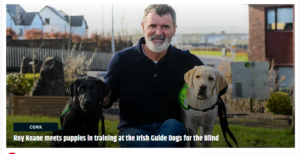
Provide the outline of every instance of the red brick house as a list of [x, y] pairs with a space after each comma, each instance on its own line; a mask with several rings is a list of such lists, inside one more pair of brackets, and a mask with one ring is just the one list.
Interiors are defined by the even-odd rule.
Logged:
[[278, 79], [281, 79], [282, 76], [286, 76], [285, 77], [284, 81], [280, 81], [279, 88], [290, 88], [294, 83], [294, 57], [295, 53], [294, 36], [295, 29], [294, 22], [294, 12], [295, 8], [293, 4], [289, 5], [287, 4], [281, 5], [275, 4], [277, 5], [266, 4], [268, 5], [258, 5], [250, 4], [249, 7], [249, 61], [263, 61], [267, 58], [270, 63], [274, 58], [275, 64], [275, 69], [279, 70]]

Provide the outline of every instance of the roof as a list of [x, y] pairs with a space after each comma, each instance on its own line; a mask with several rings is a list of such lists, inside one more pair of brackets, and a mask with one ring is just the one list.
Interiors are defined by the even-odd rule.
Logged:
[[27, 13], [26, 12], [19, 4], [7, 4], [6, 7], [7, 10], [11, 16], [16, 25], [21, 25], [23, 24], [22, 20], [23, 16]]
[[63, 14], [65, 16], [67, 16], [67, 14], [61, 10], [59, 12]]
[[10, 12], [11, 16], [16, 16], [17, 14], [22, 16], [23, 15], [27, 12], [18, 4], [7, 4], [6, 7], [9, 12]]
[[83, 21], [85, 21], [86, 29], [88, 29], [88, 26], [86, 20]]
[[38, 16], [41, 20], [43, 23], [44, 25], [44, 23], [41, 17], [38, 12], [29, 12], [25, 14], [23, 18], [23, 24], [26, 25], [31, 25], [32, 22], [35, 16], [38, 15]]
[[64, 20], [69, 23], [69, 17], [71, 18], [71, 25], [72, 27], [77, 26], [82, 26], [83, 21], [84, 21], [86, 25], [86, 29], [88, 29], [88, 27], [85, 18], [84, 20], [84, 16], [68, 16], [65, 12], [61, 11], [63, 10], [58, 11], [54, 8], [49, 6], [45, 6], [40, 12], [47, 7], [59, 16]]
[[30, 13], [26, 13], [23, 18], [24, 25], [30, 25], [36, 14], [37, 13], [32, 12]]
[[72, 28], [74, 26], [82, 26], [82, 24], [84, 21], [86, 25], [86, 29], [88, 29], [88, 27], [85, 18], [84, 20], [84, 16], [70, 16], [71, 18], [71, 24]]
[[40, 13], [34, 12], [29, 12], [25, 13], [21, 19], [20, 19], [18, 24], [17, 19], [17, 17], [13, 17], [9, 11], [8, 9], [7, 11], [10, 15], [16, 26], [17, 25], [31, 25], [32, 22], [35, 16], [38, 15], [38, 16], [42, 22], [44, 25], [44, 23], [40, 15], [38, 14]]
[[71, 16], [71, 26], [82, 26], [83, 18], [83, 16]]
[[58, 11], [54, 8], [49, 6], [45, 6], [40, 12], [42, 12], [46, 7], [47, 9], [47, 7], [55, 13], [60, 17], [67, 22], [68, 22], [68, 20], [62, 13]]

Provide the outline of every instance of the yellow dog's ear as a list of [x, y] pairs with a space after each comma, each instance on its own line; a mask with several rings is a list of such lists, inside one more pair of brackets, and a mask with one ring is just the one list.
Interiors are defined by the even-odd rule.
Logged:
[[190, 88], [193, 83], [192, 79], [193, 79], [194, 74], [196, 70], [195, 68], [198, 66], [195, 66], [194, 68], [185, 73], [184, 78], [185, 82], [187, 83]]
[[216, 88], [217, 92], [218, 96], [220, 94], [218, 93], [228, 85], [228, 83], [225, 77], [217, 70], [216, 71], [216, 86], [217, 90]]

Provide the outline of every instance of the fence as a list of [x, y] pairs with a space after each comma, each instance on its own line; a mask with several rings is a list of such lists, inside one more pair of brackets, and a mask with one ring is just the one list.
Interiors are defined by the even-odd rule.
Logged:
[[[23, 57], [27, 57], [32, 58], [34, 54], [35, 58], [35, 59], [44, 61], [47, 57], [58, 57], [64, 61], [64, 57], [71, 53], [67, 50], [59, 49], [51, 49], [39, 48], [19, 47], [8, 47], [10, 46], [6, 47], [6, 67], [9, 68], [20, 68], [23, 58]], [[95, 53], [94, 59], [93, 60], [89, 68], [86, 69], [93, 70], [107, 70], [108, 65], [112, 57], [112, 53], [102, 52], [84, 51], [75, 51], [72, 53], [75, 57], [82, 53], [84, 53], [86, 57], [86, 60], [90, 59], [93, 55]]]
[[40, 116], [59, 117], [70, 98], [69, 96], [14, 96], [13, 94], [9, 94], [8, 111], [7, 115], [25, 115]]

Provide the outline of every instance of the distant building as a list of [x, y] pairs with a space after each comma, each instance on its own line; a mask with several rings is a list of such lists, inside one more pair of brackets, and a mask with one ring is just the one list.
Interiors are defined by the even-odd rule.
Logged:
[[27, 12], [18, 4], [6, 4], [6, 28], [10, 28], [16, 32], [16, 34], [19, 34], [19, 39], [24, 39], [24, 31], [32, 29], [38, 29], [43, 31], [43, 33], [50, 33], [51, 31], [56, 32], [60, 32], [64, 33], [65, 32], [70, 33], [70, 26], [71, 28], [71, 33], [81, 36], [87, 36], [87, 32], [88, 26], [86, 21], [82, 15], [76, 16], [69, 16], [62, 11], [58, 11], [54, 8], [49, 6], [45, 6], [40, 12]]
[[87, 32], [88, 26], [85, 19], [84, 20], [84, 16], [69, 16], [65, 13], [62, 11], [58, 11], [54, 8], [49, 6], [45, 6], [39, 13], [45, 23], [44, 30], [44, 32], [50, 33], [51, 31], [56, 32], [70, 32], [70, 26], [71, 28], [71, 33], [74, 34], [81, 36], [87, 36]]
[[9, 28], [10, 28], [16, 32], [16, 34], [19, 34], [19, 39], [24, 39], [24, 32], [33, 28], [42, 30], [43, 28], [43, 24], [44, 24], [38, 12], [27, 12], [18, 4], [7, 4], [6, 7], [6, 27]]
[[[295, 8], [293, 4], [289, 5], [286, 4], [282, 5], [249, 5], [249, 61], [265, 61], [266, 58], [270, 63], [274, 58], [275, 64], [275, 69], [279, 71], [277, 82], [279, 83], [279, 88], [290, 88], [293, 83], [294, 85], [294, 57], [295, 53], [294, 42], [294, 34], [295, 30], [294, 23], [294, 12]], [[280, 81], [284, 75], [284, 81]]]
[[171, 42], [170, 42], [173, 46], [178, 47], [178, 42], [177, 38], [178, 40], [177, 35], [174, 35], [172, 38]]

